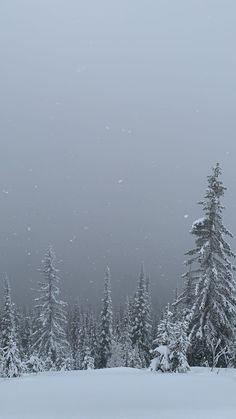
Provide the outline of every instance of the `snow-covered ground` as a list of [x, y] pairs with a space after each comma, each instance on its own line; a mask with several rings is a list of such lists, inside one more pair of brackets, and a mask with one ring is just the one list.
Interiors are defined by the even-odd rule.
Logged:
[[157, 419], [236, 419], [236, 370], [221, 370], [217, 375], [217, 370], [212, 373], [206, 369], [195, 368], [188, 374], [165, 374], [131, 369], [118, 368], [105, 370], [73, 372], [45, 373], [27, 376], [17, 379], [0, 380], [0, 419], [7, 419]]

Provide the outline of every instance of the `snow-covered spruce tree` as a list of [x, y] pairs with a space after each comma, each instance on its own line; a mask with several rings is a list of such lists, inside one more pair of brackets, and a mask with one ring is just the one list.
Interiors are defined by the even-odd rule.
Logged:
[[34, 339], [33, 351], [37, 353], [40, 358], [45, 362], [45, 368], [48, 370], [52, 369], [59, 370], [66, 366], [70, 357], [70, 350], [69, 345], [66, 339], [65, 327], [66, 323], [65, 303], [58, 298], [59, 292], [58, 283], [59, 285], [58, 269], [54, 267], [55, 255], [51, 246], [47, 250], [43, 262], [43, 268], [41, 272], [44, 278], [40, 285], [39, 291], [40, 295], [36, 300], [36, 308], [39, 312], [39, 316], [37, 324], [37, 329], [35, 332]]
[[195, 301], [196, 290], [196, 286], [200, 271], [199, 267], [197, 269], [193, 271], [192, 269], [192, 265], [193, 261], [191, 259], [189, 260], [184, 263], [188, 266], [188, 270], [182, 277], [184, 281], [184, 285], [183, 290], [177, 297], [174, 303], [173, 304], [174, 307], [177, 307], [178, 313], [182, 313], [180, 314], [183, 315], [183, 311], [184, 309], [184, 314], [186, 318], [191, 312], [193, 305]]
[[[173, 315], [173, 323], [175, 323], [176, 329], [180, 333], [177, 333], [177, 345], [180, 345], [182, 349], [180, 351], [182, 359], [184, 366], [184, 360], [189, 351], [190, 347], [189, 340], [190, 327], [192, 316], [192, 308], [195, 302], [196, 288], [196, 281], [199, 270], [192, 272], [192, 265], [190, 262], [187, 273], [182, 276], [184, 280], [184, 287], [181, 293], [176, 295], [174, 303], [172, 303]], [[188, 363], [186, 358], [186, 360], [187, 365]]]
[[148, 331], [149, 339], [148, 337], [149, 343], [149, 351], [151, 346], [152, 341], [152, 337], [153, 321], [152, 304], [151, 300], [150, 283], [150, 279], [149, 275], [146, 275], [145, 280], [145, 289], [146, 307], [146, 316], [148, 327]]
[[126, 305], [123, 318], [122, 321], [121, 334], [120, 343], [121, 341], [124, 362], [124, 366], [127, 367], [131, 367], [136, 368], [138, 365], [139, 369], [141, 366], [141, 362], [139, 356], [137, 356], [137, 352], [136, 348], [134, 348], [133, 349], [131, 335], [132, 337], [131, 320], [131, 306], [129, 298], [127, 298]]
[[121, 307], [120, 306], [118, 310], [114, 312], [113, 319], [113, 336], [116, 341], [120, 341], [122, 332], [122, 328], [123, 318], [124, 313], [123, 312], [123, 308]]
[[29, 357], [26, 362], [26, 368], [28, 372], [38, 374], [36, 373], [43, 372], [45, 368], [45, 365], [43, 361], [39, 358], [37, 354], [32, 353]]
[[125, 366], [125, 361], [124, 356], [123, 347], [120, 341], [120, 340], [117, 339], [117, 336], [113, 336], [111, 347], [111, 355], [108, 361], [107, 366], [108, 368], [123, 367]]
[[185, 372], [189, 370], [189, 366], [187, 360], [188, 339], [187, 334], [187, 323], [180, 321], [175, 321], [173, 314], [170, 310], [168, 305], [158, 326], [157, 331], [157, 336], [154, 342], [155, 348], [152, 352], [155, 356], [151, 363], [151, 370], [160, 370], [163, 372], [171, 371], [169, 372]]
[[80, 318], [78, 330], [78, 337], [77, 335], [78, 343], [76, 358], [76, 361], [79, 369], [84, 369], [83, 364], [87, 349], [88, 348], [91, 350], [89, 334], [89, 326], [88, 319], [89, 315], [88, 313], [81, 310], [80, 313]]
[[25, 359], [26, 358], [29, 356], [30, 352], [30, 337], [32, 333], [32, 322], [31, 313], [24, 310], [22, 314], [21, 321], [20, 330], [19, 330], [21, 342], [21, 346], [23, 351], [23, 355]]
[[[227, 366], [228, 360], [224, 353], [230, 353], [234, 339], [236, 319], [236, 283], [232, 273], [234, 268], [229, 259], [235, 256], [225, 238], [233, 236], [223, 224], [222, 216], [222, 212], [224, 208], [221, 203], [221, 199], [226, 189], [219, 178], [221, 171], [219, 164], [217, 163], [208, 179], [208, 187], [203, 201], [199, 203], [203, 207], [204, 217], [194, 222], [191, 232], [195, 239], [196, 247], [188, 252], [189, 259], [187, 263], [196, 267], [191, 271], [192, 278], [189, 275], [185, 278], [192, 280], [196, 290], [191, 309], [189, 310], [190, 322], [190, 341], [189, 362], [193, 365], [197, 365], [212, 364], [212, 342], [220, 342], [217, 347], [217, 351], [222, 353], [218, 365], [223, 366]], [[186, 302], [192, 300], [192, 285], [187, 282], [185, 290], [186, 296]], [[191, 296], [187, 301], [187, 296], [191, 294]], [[226, 351], [221, 350], [226, 347]]]
[[111, 356], [108, 362], [108, 367], [123, 367], [142, 368], [145, 362], [144, 358], [140, 359], [139, 349], [138, 345], [132, 345], [131, 332], [132, 331], [130, 317], [130, 302], [128, 298], [123, 315], [120, 311], [115, 319], [113, 331], [112, 343], [111, 348]]
[[172, 304], [171, 305], [171, 309], [173, 314], [173, 318], [175, 322], [176, 321], [181, 317], [182, 317], [182, 313], [180, 309], [180, 304], [178, 304], [179, 296], [178, 292], [178, 288], [176, 287], [174, 294], [174, 299]]
[[109, 358], [107, 366], [110, 368], [119, 367], [124, 367], [125, 365], [125, 354], [123, 344], [122, 328], [123, 324], [123, 311], [120, 306], [120, 309], [115, 313], [113, 321], [113, 331], [111, 349], [111, 357]]
[[163, 313], [161, 318], [157, 327], [157, 335], [155, 341], [153, 342], [159, 346], [163, 345], [165, 346], [169, 346], [172, 342], [174, 340], [173, 319], [173, 314], [170, 310], [169, 303]]
[[28, 371], [27, 366], [27, 362], [30, 356], [31, 352], [31, 344], [30, 346], [31, 341], [30, 341], [32, 333], [32, 320], [29, 311], [27, 314], [26, 309], [22, 310], [16, 309], [14, 310], [15, 320], [15, 324], [17, 340], [17, 346], [19, 350], [20, 354], [20, 358], [22, 363], [22, 372], [26, 372]]
[[100, 328], [99, 356], [99, 368], [106, 368], [108, 364], [108, 361], [111, 355], [112, 335], [112, 325], [113, 321], [112, 304], [111, 295], [110, 274], [110, 270], [108, 266], [105, 274], [104, 291], [104, 295], [102, 301], [101, 321]]
[[69, 317], [67, 333], [68, 337], [68, 340], [70, 344], [73, 361], [73, 370], [77, 370], [81, 369], [81, 361], [82, 363], [81, 356], [81, 338], [82, 320], [82, 316], [78, 303], [76, 303], [73, 308], [73, 309], [70, 313]]
[[87, 355], [88, 355], [88, 350], [90, 355], [93, 359], [93, 363], [95, 363], [95, 361], [92, 355], [92, 351], [93, 353], [90, 337], [91, 330], [90, 329], [91, 325], [90, 320], [90, 313], [87, 312], [82, 314], [81, 319], [81, 324], [79, 334], [79, 353], [80, 365], [80, 369], [85, 369], [85, 365], [84, 360], [85, 360]]
[[188, 327], [188, 323], [185, 319], [178, 321], [173, 322], [173, 331], [174, 339], [169, 346], [170, 351], [171, 371], [178, 372], [183, 373], [181, 372], [186, 372], [190, 369], [187, 358], [187, 354], [189, 346], [189, 341], [187, 333]]
[[73, 357], [74, 361], [74, 365], [76, 365], [76, 369], [84, 369], [84, 360], [88, 347], [90, 350], [91, 356], [94, 361], [94, 367], [97, 368], [99, 367], [99, 347], [97, 333], [97, 322], [92, 312], [84, 312], [83, 310], [79, 310], [79, 313], [75, 314], [70, 323], [69, 339], [72, 350]]
[[94, 363], [94, 359], [91, 353], [91, 351], [89, 347], [86, 347], [85, 349], [85, 353], [84, 358], [82, 364], [82, 369], [86, 370], [90, 370], [95, 368]]
[[157, 327], [157, 334], [156, 338], [153, 343], [154, 343], [154, 348], [152, 352], [154, 356], [150, 366], [151, 370], [161, 370], [162, 372], [171, 371], [170, 356], [170, 346], [175, 340], [175, 338], [172, 321], [173, 315], [169, 308], [169, 305], [168, 305], [161, 318], [159, 323]]
[[144, 360], [140, 358], [140, 354], [139, 349], [137, 345], [135, 345], [132, 349], [129, 360], [130, 366], [131, 368], [135, 368], [142, 369], [144, 364]]
[[94, 361], [94, 367], [97, 368], [98, 368], [99, 362], [99, 353], [98, 347], [99, 349], [98, 338], [98, 331], [97, 322], [95, 317], [93, 313], [90, 313], [90, 323], [89, 336], [89, 340], [91, 351], [91, 356], [93, 357]]
[[11, 299], [11, 290], [7, 276], [4, 280], [4, 304], [2, 318], [1, 360], [1, 376], [9, 378], [16, 377], [20, 376], [22, 369], [21, 361], [20, 356], [20, 352], [17, 345], [17, 338], [16, 333], [15, 318], [12, 300]]
[[151, 338], [151, 330], [152, 328], [150, 318], [150, 304], [149, 297], [146, 286], [146, 281], [144, 271], [144, 267], [142, 263], [140, 274], [138, 280], [137, 289], [132, 306], [132, 343], [134, 347], [137, 346], [139, 351], [139, 355], [142, 362], [142, 367], [148, 367], [150, 360]]

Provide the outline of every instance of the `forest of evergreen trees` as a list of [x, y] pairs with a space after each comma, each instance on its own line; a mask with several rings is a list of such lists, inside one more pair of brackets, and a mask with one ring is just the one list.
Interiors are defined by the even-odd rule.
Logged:
[[186, 253], [186, 272], [183, 276], [184, 280], [184, 287], [174, 301], [163, 308], [161, 318], [156, 319], [154, 306], [152, 308], [149, 281], [142, 263], [137, 283], [136, 291], [123, 304], [123, 308], [115, 311], [112, 306], [111, 279], [109, 266], [105, 270], [104, 288], [99, 315], [76, 304], [72, 308], [60, 299], [58, 271], [56, 267], [55, 255], [52, 247], [47, 248], [41, 272], [42, 277], [34, 307], [26, 311], [21, 310], [12, 302], [10, 285], [7, 277], [4, 278], [4, 302], [2, 310], [0, 329], [0, 374], [4, 377], [16, 377], [26, 372], [31, 373], [52, 370], [73, 370], [116, 367], [150, 368], [154, 370], [184, 372], [188, 370], [189, 366], [236, 367], [236, 284], [233, 272], [235, 268], [231, 262], [235, 256], [226, 240], [232, 236], [223, 223], [222, 216], [224, 208], [221, 201], [226, 189], [220, 179], [221, 169], [217, 163], [208, 177], [208, 186], [203, 200], [199, 203], [202, 208], [202, 217], [195, 221], [191, 230], [194, 241], [193, 248]]

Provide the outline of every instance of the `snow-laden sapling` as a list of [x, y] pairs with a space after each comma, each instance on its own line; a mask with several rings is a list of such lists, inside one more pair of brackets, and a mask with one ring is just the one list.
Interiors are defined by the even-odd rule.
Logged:
[[152, 371], [173, 372], [185, 372], [189, 370], [187, 358], [188, 341], [186, 327], [185, 323], [179, 321], [173, 322], [173, 314], [170, 310], [168, 306], [158, 326], [157, 331], [157, 337], [154, 341], [154, 344], [157, 345], [152, 352], [154, 354], [154, 358], [151, 363], [150, 368]]

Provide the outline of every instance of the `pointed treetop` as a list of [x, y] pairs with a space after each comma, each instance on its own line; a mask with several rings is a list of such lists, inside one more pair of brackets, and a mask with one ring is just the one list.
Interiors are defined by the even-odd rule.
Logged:
[[55, 253], [53, 247], [54, 246], [50, 243], [47, 248], [45, 254], [45, 256], [47, 256], [51, 258], [52, 259], [56, 258], [55, 257]]
[[140, 279], [144, 279], [145, 275], [145, 271], [144, 262], [141, 263], [140, 274]]
[[10, 291], [10, 286], [9, 279], [7, 273], [5, 273], [4, 276], [3, 281], [4, 287], [6, 291]]
[[208, 192], [207, 196], [209, 196], [208, 194], [210, 193], [215, 195], [218, 199], [219, 198], [224, 195], [224, 191], [228, 188], [226, 188], [223, 186], [223, 182], [218, 179], [219, 177], [222, 173], [219, 163], [215, 163], [217, 164], [212, 168], [212, 174], [207, 177], [208, 181]]
[[106, 271], [105, 272], [106, 278], [110, 278], [110, 269], [108, 265], [106, 267]]

